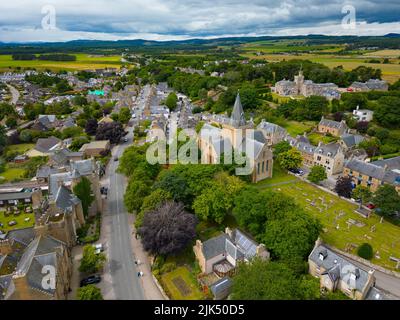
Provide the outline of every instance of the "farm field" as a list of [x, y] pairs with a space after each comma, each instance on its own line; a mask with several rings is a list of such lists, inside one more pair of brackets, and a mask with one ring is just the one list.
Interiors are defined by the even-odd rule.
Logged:
[[[343, 46], [331, 44], [323, 45], [302, 45], [298, 41], [294, 42], [286, 41], [275, 42], [271, 41], [262, 41], [244, 45], [240, 48], [246, 52], [242, 54], [245, 58], [254, 59], [264, 59], [268, 61], [275, 62], [286, 60], [301, 59], [323, 64], [331, 68], [342, 66], [346, 70], [351, 70], [362, 65], [382, 70], [382, 78], [392, 83], [400, 79], [400, 50], [389, 50], [367, 51], [350, 55], [337, 55], [336, 53], [344, 48]], [[365, 62], [371, 58], [390, 58], [391, 64], [369, 63]], [[256, 51], [262, 55], [255, 55]]]
[[386, 221], [380, 222], [380, 217], [373, 214], [367, 219], [356, 213], [357, 205], [348, 202], [332, 194], [325, 192], [314, 186], [305, 182], [296, 179], [295, 181], [286, 183], [278, 186], [271, 186], [275, 191], [284, 193], [293, 197], [295, 201], [308, 212], [319, 219], [323, 226], [324, 230], [321, 236], [325, 242], [339, 249], [356, 255], [357, 247], [363, 243], [368, 243], [372, 245], [374, 252], [374, 257], [371, 262], [389, 269], [394, 270], [396, 263], [389, 260], [389, 256], [400, 257], [400, 228]]
[[25, 68], [35, 68], [39, 70], [48, 69], [55, 71], [64, 70], [71, 71], [76, 70], [80, 70], [102, 68], [112, 67], [113, 68], [120, 67], [121, 63], [121, 57], [117, 55], [111, 56], [97, 56], [86, 54], [75, 54], [78, 60], [74, 61], [43, 61], [39, 60], [27, 61], [13, 61], [11, 55], [0, 55], [0, 71], [5, 71], [10, 68], [14, 68], [18, 67]]

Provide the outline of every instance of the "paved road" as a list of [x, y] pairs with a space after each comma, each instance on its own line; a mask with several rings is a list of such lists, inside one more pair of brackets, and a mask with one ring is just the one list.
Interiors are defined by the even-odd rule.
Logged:
[[16, 105], [17, 101], [19, 100], [20, 94], [18, 90], [14, 87], [8, 84], [7, 85], [7, 86], [9, 89], [12, 95], [12, 98], [10, 103], [14, 105]]
[[[137, 276], [138, 271], [134, 263], [135, 258], [132, 254], [131, 237], [131, 229], [128, 220], [128, 215], [123, 203], [123, 197], [126, 186], [125, 176], [115, 173], [119, 162], [111, 160], [106, 173], [109, 178], [108, 211], [110, 219], [105, 220], [109, 223], [108, 266], [110, 272], [114, 298], [118, 300], [143, 300], [144, 296], [142, 286], [140, 280]], [[113, 156], [121, 156], [125, 148], [129, 146], [132, 142], [132, 128], [129, 129], [128, 142], [118, 146], [114, 149]]]

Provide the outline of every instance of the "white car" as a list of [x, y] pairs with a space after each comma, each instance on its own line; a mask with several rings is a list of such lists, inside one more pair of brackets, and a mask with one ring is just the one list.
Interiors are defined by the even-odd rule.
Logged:
[[104, 248], [102, 244], [101, 243], [99, 244], [94, 244], [93, 246], [95, 249], [95, 253], [98, 254], [104, 251]]

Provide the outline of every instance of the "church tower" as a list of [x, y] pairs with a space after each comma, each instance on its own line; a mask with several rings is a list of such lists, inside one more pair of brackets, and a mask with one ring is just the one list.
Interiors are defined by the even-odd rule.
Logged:
[[295, 76], [294, 80], [296, 87], [296, 94], [298, 95], [302, 94], [302, 90], [304, 85], [304, 77], [302, 69], [302, 66], [301, 68], [298, 75], [296, 76]]

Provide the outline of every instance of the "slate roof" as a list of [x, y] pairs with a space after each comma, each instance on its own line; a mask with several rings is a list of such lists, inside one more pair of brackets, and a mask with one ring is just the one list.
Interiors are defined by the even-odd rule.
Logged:
[[261, 123], [256, 128], [264, 131], [268, 133], [277, 133], [275, 132], [285, 133], [286, 131], [285, 129], [276, 124], [268, 122], [263, 119], [262, 119]]
[[55, 168], [48, 166], [43, 166], [38, 169], [36, 174], [36, 178], [46, 178], [46, 179], [52, 174], [57, 173], [60, 171], [56, 168]]
[[377, 166], [381, 166], [382, 167], [387, 166], [387, 169], [392, 170], [400, 170], [400, 156], [392, 158], [389, 159], [379, 160], [372, 162], [371, 163]]
[[208, 260], [214, 257], [219, 255], [224, 252], [225, 252], [225, 243], [229, 238], [230, 237], [226, 234], [224, 233], [216, 237], [214, 237], [204, 242], [203, 243], [203, 253], [206, 260]]
[[386, 162], [378, 162], [378, 166], [375, 162], [369, 163], [354, 159], [345, 162], [345, 168], [358, 172], [362, 174], [385, 182], [391, 184], [400, 184], [400, 172], [394, 171], [388, 168], [386, 169], [382, 166], [380, 166]]
[[83, 152], [72, 152], [66, 148], [63, 148], [63, 149], [55, 151], [54, 154], [51, 155], [51, 159], [58, 165], [65, 165], [69, 163], [71, 157], [83, 157]]
[[81, 176], [91, 175], [95, 170], [94, 164], [92, 160], [90, 159], [85, 159], [87, 160], [82, 160], [72, 161], [70, 164], [71, 169], [72, 171], [76, 170]]
[[53, 136], [52, 137], [46, 138], [42, 138], [38, 139], [36, 144], [35, 147], [36, 150], [41, 152], [44, 153], [49, 153], [55, 146], [61, 142], [61, 140]]
[[57, 207], [61, 209], [65, 212], [67, 211], [71, 211], [72, 206], [80, 202], [80, 201], [69, 189], [62, 185], [63, 186], [60, 186], [55, 197], [55, 202]]
[[[311, 253], [309, 259], [319, 266], [327, 270], [324, 274], [328, 274], [328, 275], [332, 280], [338, 277], [342, 280], [349, 284], [350, 280], [349, 273], [356, 273], [359, 275], [355, 281], [355, 288], [361, 293], [368, 280], [368, 272], [354, 265], [349, 261], [343, 258], [334, 252], [323, 245], [318, 245], [320, 246], [315, 247]], [[320, 252], [326, 253], [324, 260], [320, 259]]]
[[325, 144], [321, 144], [315, 149], [315, 153], [322, 155], [327, 156], [333, 159], [340, 150], [340, 146], [338, 143], [332, 142], [333, 143]]
[[30, 199], [32, 195], [32, 192], [14, 192], [10, 193], [0, 193], [0, 201], [15, 200], [19, 200]]
[[343, 122], [338, 122], [333, 120], [327, 119], [326, 120], [323, 116], [319, 124], [320, 125], [325, 126], [327, 127], [340, 129], [343, 128], [347, 128], [347, 125]]
[[341, 139], [345, 145], [349, 148], [356, 146], [361, 142], [365, 140], [365, 139], [363, 136], [359, 135], [347, 134], [343, 134], [341, 137]]
[[65, 172], [61, 173], [53, 174], [49, 177], [49, 195], [55, 197], [58, 191], [60, 184], [61, 183], [67, 186], [71, 184], [72, 180], [72, 173], [70, 172]]
[[241, 231], [237, 229], [232, 231], [232, 238], [226, 232], [220, 235], [203, 242], [203, 251], [204, 257], [208, 260], [216, 256], [223, 254], [228, 254], [236, 260], [240, 260], [244, 258], [249, 259], [256, 255], [256, 251], [258, 244], [251, 239]]
[[246, 122], [243, 109], [241, 102], [239, 93], [238, 92], [235, 102], [231, 116], [230, 123], [233, 127], [238, 128], [246, 125]]

